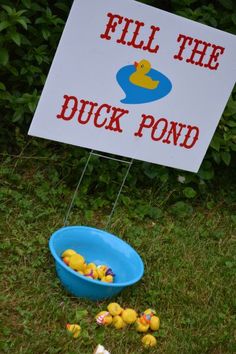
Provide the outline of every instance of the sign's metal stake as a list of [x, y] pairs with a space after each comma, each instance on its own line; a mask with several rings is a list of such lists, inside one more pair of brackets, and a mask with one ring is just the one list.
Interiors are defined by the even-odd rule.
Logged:
[[124, 177], [118, 193], [115, 201], [113, 205], [113, 207], [110, 214], [108, 218], [108, 220], [105, 227], [105, 231], [106, 229], [107, 231], [110, 224], [111, 219], [114, 212], [119, 198], [124, 185], [130, 170], [131, 166], [133, 162], [133, 159], [131, 159], [128, 166], [126, 173]]
[[70, 204], [64, 220], [64, 225], [65, 227], [68, 223], [68, 219], [75, 200], [77, 194], [87, 168], [92, 155], [97, 156], [116, 161], [128, 164], [128, 167], [126, 172], [119, 190], [115, 201], [113, 205], [112, 209], [105, 227], [105, 230], [107, 230], [110, 224], [111, 219], [113, 215], [121, 193], [128, 175], [132, 164], [133, 162], [133, 158], [129, 161], [127, 161], [119, 159], [96, 153], [91, 150], [88, 157], [83, 170], [80, 177], [74, 193]]
[[93, 150], [91, 150], [87, 159], [86, 163], [82, 172], [78, 183], [74, 193], [69, 207], [64, 221], [64, 226], [66, 226], [68, 221], [68, 218], [75, 200], [76, 196], [80, 186], [85, 173], [89, 162], [91, 157], [93, 153]]

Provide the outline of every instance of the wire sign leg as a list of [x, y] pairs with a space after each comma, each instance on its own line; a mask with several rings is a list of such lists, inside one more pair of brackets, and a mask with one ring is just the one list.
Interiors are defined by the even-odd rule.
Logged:
[[64, 221], [64, 226], [66, 226], [68, 221], [69, 216], [75, 199], [80, 186], [85, 173], [91, 157], [93, 153], [93, 150], [91, 150], [87, 159], [86, 163], [82, 172], [78, 183], [74, 193], [69, 207]]
[[130, 162], [129, 162], [127, 170], [122, 182], [122, 183], [119, 190], [115, 201], [113, 205], [113, 207], [109, 216], [108, 219], [105, 229], [106, 230], [107, 230], [110, 224], [111, 219], [115, 210], [117, 203], [121, 193], [126, 180], [130, 170], [131, 166], [133, 162], [133, 160], [132, 158]]
[[128, 164], [128, 168], [127, 169], [124, 177], [117, 195], [116, 199], [114, 203], [110, 214], [108, 218], [108, 220], [106, 224], [105, 230], [107, 230], [110, 224], [112, 216], [114, 213], [117, 203], [128, 175], [132, 164], [133, 163], [133, 159], [132, 158], [129, 162], [127, 161], [114, 158], [104, 155], [95, 153], [91, 150], [88, 157], [84, 167], [74, 193], [70, 204], [64, 220], [64, 225], [65, 227], [68, 223], [68, 219], [75, 200], [77, 194], [82, 181], [88, 165], [92, 155], [101, 157], [109, 159]]

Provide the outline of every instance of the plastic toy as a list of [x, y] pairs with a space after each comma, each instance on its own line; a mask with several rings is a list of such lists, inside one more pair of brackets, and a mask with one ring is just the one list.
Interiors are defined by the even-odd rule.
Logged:
[[101, 311], [101, 312], [97, 314], [95, 318], [96, 318], [96, 322], [100, 325], [108, 326], [109, 325], [112, 323], [113, 319], [109, 312], [107, 311]]
[[98, 267], [97, 265], [97, 270], [99, 279], [103, 279], [101, 278], [105, 277], [107, 269], [108, 269], [108, 267], [104, 265], [99, 265]]
[[93, 271], [93, 279], [97, 280], [98, 278], [98, 273], [96, 269], [94, 270]]
[[103, 282], [112, 283], [113, 281], [113, 276], [112, 275], [109, 275], [102, 277], [101, 281]]
[[143, 333], [148, 331], [149, 327], [149, 324], [148, 324], [141, 322], [141, 321], [140, 317], [139, 320], [138, 318], [135, 324], [136, 324], [136, 330], [139, 332], [143, 332]]
[[63, 258], [64, 263], [68, 265], [69, 266], [70, 257], [68, 256], [67, 256]]
[[121, 314], [123, 310], [121, 306], [117, 303], [110, 303], [107, 307], [107, 308], [109, 312], [112, 316], [120, 315]]
[[114, 277], [115, 275], [112, 270], [111, 268], [108, 268], [105, 273], [105, 276], [111, 275], [110, 276]]
[[83, 271], [84, 267], [84, 263], [85, 263], [84, 257], [78, 254], [74, 254], [70, 257], [69, 262], [69, 267], [77, 271]]
[[110, 354], [110, 352], [109, 352], [104, 348], [105, 347], [99, 344], [96, 348], [93, 354]]
[[156, 346], [157, 342], [156, 338], [152, 335], [150, 334], [145, 335], [142, 339], [142, 342], [145, 347], [152, 347]]
[[66, 257], [70, 257], [74, 254], [76, 254], [76, 252], [72, 249], [68, 249], [64, 251], [61, 256], [62, 258]]
[[83, 273], [84, 275], [85, 276], [93, 279], [93, 273], [94, 275], [93, 269], [92, 269], [88, 267], [87, 266]]
[[156, 313], [155, 310], [151, 309], [149, 309], [145, 310], [142, 314], [141, 312], [140, 321], [144, 324], [150, 324], [151, 319], [154, 315]]
[[78, 338], [78, 335], [79, 337], [81, 331], [81, 327], [77, 324], [67, 324], [66, 327], [69, 332], [73, 335], [73, 338]]
[[113, 317], [113, 323], [112, 321], [113, 326], [117, 329], [121, 329], [125, 327], [126, 327], [127, 324], [126, 323], [122, 318], [121, 316], [117, 315]]
[[61, 256], [65, 264], [67, 265], [81, 274], [88, 278], [97, 280], [98, 279], [104, 282], [111, 283], [113, 283], [115, 274], [113, 272], [111, 268], [109, 268], [105, 265], [96, 266], [96, 264], [91, 262], [92, 263], [86, 264], [84, 257], [73, 250], [71, 249], [67, 249], [67, 250], [63, 252]]
[[97, 270], [97, 267], [94, 263], [90, 263], [86, 266], [89, 268], [93, 270]]
[[153, 331], [155, 331], [159, 329], [160, 325], [160, 321], [159, 317], [155, 316], [153, 316], [150, 321], [150, 329]]
[[121, 314], [123, 320], [128, 324], [131, 324], [135, 322], [137, 318], [137, 314], [135, 310], [128, 308], [124, 310], [123, 309], [122, 316]]

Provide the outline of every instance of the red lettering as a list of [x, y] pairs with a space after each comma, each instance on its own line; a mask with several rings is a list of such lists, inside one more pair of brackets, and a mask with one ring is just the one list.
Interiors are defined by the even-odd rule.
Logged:
[[[218, 60], [220, 54], [221, 56], [224, 52], [225, 48], [198, 39], [194, 39], [191, 37], [181, 34], [179, 34], [177, 41], [177, 42], [181, 42], [181, 43], [178, 54], [174, 55], [174, 59], [181, 60], [185, 59], [183, 56], [186, 53], [184, 53], [186, 46], [191, 46], [193, 42], [195, 43], [194, 48], [193, 46], [192, 52], [189, 58], [186, 59], [187, 63], [193, 64], [210, 69], [211, 70], [217, 70], [217, 69], [219, 65]], [[199, 56], [198, 60], [194, 60], [196, 55], [200, 55]], [[210, 47], [212, 47], [212, 50], [210, 56], [209, 53]], [[206, 59], [207, 59], [209, 58], [208, 62], [206, 64]], [[205, 65], [203, 62], [204, 58], [205, 60]], [[212, 64], [215, 63], [215, 65]]]
[[[123, 18], [122, 16], [110, 13], [107, 14], [107, 15], [109, 18], [109, 20], [106, 26], [106, 28], [105, 33], [104, 33], [99, 36], [103, 39], [110, 40], [111, 38], [110, 34], [109, 36], [110, 30], [113, 34], [115, 32], [117, 25], [122, 23]], [[118, 21], [113, 21], [116, 20]]]
[[[151, 128], [153, 125], [155, 121], [154, 117], [150, 115], [147, 115], [143, 114], [142, 117], [143, 118], [140, 124], [139, 129], [138, 131], [134, 133], [135, 136], [142, 137], [143, 135], [142, 131], [144, 127], [145, 128]], [[146, 123], [146, 121], [151, 121], [148, 123]]]
[[[119, 32], [119, 35], [117, 37], [116, 43], [129, 46], [138, 49], [142, 49], [151, 53], [157, 53], [158, 49], [159, 49], [159, 45], [154, 45], [153, 43], [155, 39], [157, 32], [161, 29], [157, 26], [151, 25], [150, 28], [150, 35], [146, 44], [145, 45], [144, 40], [139, 39], [140, 33], [144, 26], [145, 26], [144, 22], [138, 20], [134, 20], [117, 14], [107, 13], [108, 21], [104, 33], [100, 34], [100, 38], [107, 40], [111, 40], [112, 36], [111, 34], [115, 32]], [[131, 30], [134, 26], [134, 30], [129, 37], [132, 40], [126, 41], [126, 37], [128, 36]], [[117, 31], [117, 27], [120, 27], [121, 32]], [[145, 37], [147, 37], [145, 31]]]
[[[78, 122], [81, 124], [86, 124], [88, 123], [90, 119], [92, 114], [93, 114], [94, 107], [98, 106], [98, 104], [93, 102], [86, 101], [82, 99], [80, 101], [82, 104], [82, 106], [80, 110], [79, 109]], [[87, 114], [87, 118], [88, 119], [82, 120], [83, 115], [85, 111], [85, 109], [87, 105], [90, 105], [90, 109], [88, 113]]]
[[[161, 119], [157, 120], [153, 127], [151, 134], [151, 136], [152, 140], [157, 141], [161, 140], [164, 136], [167, 130], [168, 122], [165, 118], [159, 118]], [[163, 121], [164, 125], [162, 129], [160, 129], [160, 135], [158, 137], [154, 135], [158, 129], [158, 127]]]
[[117, 40], [117, 44], [118, 43], [125, 45], [126, 43], [125, 39], [126, 35], [128, 32], [129, 25], [134, 22], [132, 19], [125, 18], [124, 20], [126, 23], [124, 28], [123, 28], [121, 37]]
[[134, 31], [132, 40], [128, 42], [127, 43], [128, 46], [131, 46], [138, 49], [139, 48], [141, 49], [144, 43], [144, 42], [142, 39], [137, 45], [136, 40], [139, 34], [140, 28], [144, 26], [144, 23], [139, 21], [135, 21], [136, 27], [135, 31]]
[[[197, 65], [202, 66], [204, 66], [203, 65], [202, 61], [206, 54], [207, 49], [211, 46], [211, 43], [204, 42], [200, 40], [196, 39], [194, 39], [195, 45], [192, 51], [191, 57], [186, 60], [186, 62]], [[197, 53], [198, 55], [199, 53], [200, 57], [198, 61], [194, 61], [194, 58]], [[202, 49], [198, 49], [199, 45], [202, 45], [203, 47]]]
[[101, 128], [102, 127], [106, 124], [107, 120], [107, 118], [103, 118], [105, 119], [100, 123], [98, 123], [98, 119], [101, 114], [101, 111], [104, 107], [107, 113], [109, 113], [110, 112], [111, 106], [107, 104], [102, 104], [98, 109], [95, 114], [94, 117], [94, 124], [97, 128]]
[[120, 126], [120, 120], [122, 116], [129, 113], [129, 111], [120, 108], [112, 107], [113, 113], [110, 119], [109, 125], [105, 126], [105, 129], [113, 130], [114, 131], [121, 132], [123, 131]]
[[[213, 50], [210, 56], [210, 58], [207, 64], [204, 65], [205, 67], [210, 69], [211, 70], [217, 70], [219, 63], [217, 61], [220, 54], [222, 55], [224, 53], [225, 49], [225, 48], [212, 44]], [[212, 67], [212, 62], [213, 62], [217, 63], [213, 66]]]
[[187, 44], [190, 45], [192, 44], [193, 38], [182, 34], [179, 34], [177, 41], [177, 42], [181, 42], [182, 40], [182, 42], [180, 46], [178, 54], [174, 55], [174, 59], [177, 59], [182, 61], [183, 59], [182, 55], [184, 50], [185, 50]]
[[[75, 96], [71, 96], [65, 95], [63, 97], [65, 100], [63, 106], [62, 104], [62, 109], [60, 113], [61, 114], [57, 114], [57, 118], [60, 119], [67, 120], [65, 121], [71, 120], [74, 116], [74, 115], [77, 110], [78, 105], [78, 101], [76, 97]], [[68, 109], [72, 110], [71, 111], [70, 114], [66, 116], [66, 113]], [[71, 102], [73, 105], [71, 109], [70, 107], [69, 109], [69, 105]]]
[[[173, 141], [174, 145], [177, 145], [179, 137], [181, 136], [182, 129], [186, 127], [186, 125], [181, 123], [171, 121], [170, 124], [171, 124], [171, 128], [169, 129], [167, 137], [163, 140], [163, 143], [169, 144], [171, 143], [170, 138], [172, 135], [173, 137]], [[177, 126], [179, 126], [179, 129], [177, 133], [177, 130]]]
[[[182, 147], [187, 148], [185, 149], [190, 149], [194, 146], [197, 141], [199, 137], [199, 128], [195, 126], [191, 126], [189, 125], [187, 126], [188, 130], [184, 140], [180, 145]], [[191, 138], [192, 138], [192, 141], [188, 146], [188, 143]], [[191, 135], [195, 130], [195, 135], [193, 137]]]
[[[175, 146], [178, 146], [182, 148], [191, 149], [196, 143], [199, 138], [199, 128], [195, 126], [192, 126], [172, 121], [170, 122], [165, 118], [160, 118], [156, 120], [152, 115], [141, 114], [142, 119], [140, 123], [138, 131], [133, 135], [141, 138], [143, 135], [143, 129], [148, 129], [151, 139], [155, 142], [159, 141], [165, 144], [171, 144]], [[184, 140], [181, 144], [179, 140], [182, 135]], [[169, 139], [172, 138], [172, 141]]]
[[152, 31], [151, 36], [150, 34], [149, 40], [146, 46], [143, 47], [143, 50], [147, 50], [151, 53], [157, 53], [158, 49], [159, 49], [159, 45], [157, 45], [153, 48], [151, 48], [153, 40], [154, 40], [156, 32], [157, 32], [161, 29], [158, 27], [156, 27], [152, 25], [151, 27]]

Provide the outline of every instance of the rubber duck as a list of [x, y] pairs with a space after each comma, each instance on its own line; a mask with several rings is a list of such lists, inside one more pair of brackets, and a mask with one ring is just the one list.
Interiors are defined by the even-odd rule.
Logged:
[[105, 273], [105, 277], [106, 276], [110, 275], [114, 277], [115, 275], [111, 268], [108, 268]]
[[109, 325], [112, 323], [113, 319], [109, 312], [107, 311], [102, 311], [98, 313], [95, 318], [97, 323], [100, 325], [108, 326]]
[[86, 277], [90, 277], [93, 278], [93, 274], [94, 272], [92, 268], [88, 267], [86, 267], [86, 268], [83, 272], [83, 273]]
[[74, 254], [76, 254], [76, 252], [72, 249], [68, 249], [64, 251], [61, 256], [62, 258], [66, 257], [70, 257]]
[[110, 303], [107, 307], [107, 308], [109, 312], [112, 316], [116, 316], [121, 314], [123, 310], [121, 306], [117, 303]]
[[97, 265], [98, 278], [101, 279], [104, 277], [105, 277], [107, 269], [108, 269], [108, 267], [104, 265], [99, 265], [98, 267]]
[[135, 323], [137, 318], [137, 314], [135, 310], [128, 308], [124, 310], [123, 309], [122, 316], [121, 314], [123, 320], [128, 324], [130, 324]]
[[156, 346], [157, 342], [156, 338], [152, 335], [150, 334], [145, 335], [142, 339], [142, 342], [145, 347], [152, 347]]
[[136, 330], [139, 332], [147, 332], [149, 328], [149, 324], [145, 324], [141, 322], [140, 318], [138, 319], [137, 320], [135, 324], [136, 324]]
[[83, 272], [84, 268], [84, 264], [85, 262], [84, 257], [78, 254], [74, 254], [70, 257], [69, 262], [69, 267], [77, 271], [81, 271], [82, 270]]
[[97, 270], [97, 266], [93, 263], [90, 263], [86, 266], [89, 268], [94, 269], [92, 270]]
[[93, 271], [93, 279], [97, 280], [98, 278], [98, 273], [96, 269], [94, 270]]
[[129, 80], [131, 83], [137, 86], [148, 89], [156, 89], [159, 83], [159, 81], [152, 80], [152, 78], [147, 75], [151, 69], [151, 65], [149, 61], [144, 59], [139, 62], [140, 63], [136, 62], [134, 64], [136, 71], [130, 75]]
[[159, 317], [155, 316], [153, 316], [150, 321], [150, 329], [153, 331], [155, 331], [159, 329], [160, 325], [160, 321]]
[[113, 323], [112, 321], [113, 326], [117, 329], [124, 329], [122, 328], [126, 327], [127, 324], [126, 323], [120, 315], [117, 315], [113, 317]]
[[102, 277], [101, 281], [103, 282], [112, 283], [113, 281], [113, 276], [112, 275], [109, 275]]
[[78, 335], [79, 337], [81, 331], [81, 327], [77, 324], [67, 324], [66, 327], [68, 331], [72, 334], [74, 338], [78, 338]]
[[67, 265], [69, 266], [70, 257], [66, 256], [67, 257], [63, 257], [63, 262]]
[[140, 320], [143, 324], [150, 324], [151, 319], [154, 315], [156, 312], [155, 310], [148, 308], [150, 309], [145, 310], [141, 315]]

